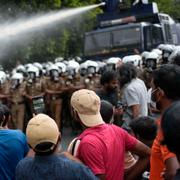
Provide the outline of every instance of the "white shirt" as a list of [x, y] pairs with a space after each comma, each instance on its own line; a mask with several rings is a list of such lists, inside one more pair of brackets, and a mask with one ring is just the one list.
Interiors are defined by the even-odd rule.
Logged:
[[129, 84], [128, 83], [124, 89], [123, 94], [123, 100], [122, 98], [123, 103], [127, 106], [127, 108], [126, 112], [124, 116], [126, 122], [126, 119], [129, 119], [128, 122], [131, 118], [132, 120], [132, 112], [130, 106], [136, 105], [140, 105], [139, 117], [143, 116], [147, 116], [148, 114], [148, 96], [147, 89], [143, 81], [138, 78], [135, 78], [137, 79], [133, 79]]

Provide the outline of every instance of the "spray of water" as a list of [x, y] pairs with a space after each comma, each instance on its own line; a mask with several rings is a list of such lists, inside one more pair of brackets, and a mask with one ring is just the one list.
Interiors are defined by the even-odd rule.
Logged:
[[87, 6], [83, 7], [65, 10], [60, 10], [62, 11], [47, 14], [36, 17], [31, 18], [28, 20], [22, 21], [18, 21], [9, 25], [4, 25], [0, 26], [0, 40], [4, 39], [11, 38], [20, 34], [36, 30], [48, 25], [58, 22], [62, 21], [68, 18], [73, 17], [77, 15], [101, 6], [106, 5], [103, 3], [99, 3], [101, 4]]

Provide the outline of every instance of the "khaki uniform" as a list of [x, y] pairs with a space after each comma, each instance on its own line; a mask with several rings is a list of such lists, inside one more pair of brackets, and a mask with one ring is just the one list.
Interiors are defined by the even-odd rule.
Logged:
[[82, 77], [78, 74], [78, 75], [75, 76], [77, 77], [73, 77], [75, 78], [71, 80], [71, 79], [66, 78], [65, 80], [65, 84], [68, 89], [67, 93], [65, 95], [66, 98], [63, 100], [65, 100], [64, 105], [65, 103], [64, 113], [66, 116], [65, 118], [66, 122], [64, 123], [69, 124], [70, 124], [72, 128], [74, 133], [78, 131], [79, 128], [77, 124], [78, 124], [73, 118], [71, 115], [71, 109], [70, 100], [73, 92], [77, 90], [85, 88], [85, 85]]
[[14, 123], [16, 128], [19, 129], [23, 130], [24, 120], [25, 110], [25, 106], [24, 97], [23, 95], [25, 91], [25, 82], [24, 82], [16, 89], [10, 89], [11, 101], [10, 99], [11, 103], [11, 107], [12, 119]]
[[[63, 102], [62, 98], [62, 94], [58, 93], [48, 93], [47, 91], [46, 95], [47, 99], [46, 97], [47, 104], [49, 105], [49, 111], [50, 115], [56, 122], [59, 128], [60, 130], [61, 128], [61, 124], [62, 108], [62, 102]], [[63, 79], [59, 78], [61, 79], [57, 82], [52, 81], [51, 79], [47, 79], [46, 84], [46, 89], [51, 91], [58, 92], [62, 91], [62, 89], [64, 82], [63, 84]]]
[[27, 81], [26, 88], [26, 93], [30, 96], [34, 97], [39, 95], [45, 92], [45, 87], [44, 80], [40, 79], [38, 79], [34, 82], [32, 83], [28, 83]]
[[98, 75], [96, 75], [90, 78], [91, 77], [85, 77], [84, 80], [85, 88], [88, 89], [95, 91], [101, 87], [100, 82], [100, 76]]
[[0, 103], [5, 104], [7, 104], [7, 100], [6, 96], [9, 92], [9, 85], [7, 81], [6, 82], [0, 85]]

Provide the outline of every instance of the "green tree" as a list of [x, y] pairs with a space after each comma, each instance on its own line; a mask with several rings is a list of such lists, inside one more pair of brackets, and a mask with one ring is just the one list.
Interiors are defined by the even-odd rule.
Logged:
[[180, 1], [176, 0], [152, 0], [158, 4], [159, 11], [165, 13], [169, 14], [171, 16], [176, 19], [179, 19], [180, 17], [180, 10], [179, 12], [180, 6]]
[[[85, 32], [91, 30], [95, 23], [96, 14], [101, 10], [97, 9], [81, 16], [82, 18], [76, 18], [71, 21], [66, 23], [53, 26], [50, 31], [50, 27], [47, 31], [37, 32], [37, 35], [31, 37], [23, 39], [21, 43], [16, 43], [14, 47], [12, 44], [10, 53], [7, 54], [7, 56], [3, 57], [4, 63], [7, 67], [11, 66], [10, 62], [15, 61], [20, 61], [24, 63], [35, 61], [39, 61], [41, 62], [45, 61], [52, 60], [59, 56], [67, 57], [79, 55], [82, 55], [83, 43], [83, 36]], [[71, 8], [83, 6], [90, 4], [100, 3], [98, 0], [88, 0], [90, 1], [82, 0], [29, 0], [11, 0], [7, 1], [5, 0], [1, 0], [0, 5], [1, 6], [0, 11], [3, 13], [0, 16], [1, 21], [8, 20], [13, 20], [22, 16], [30, 16], [34, 15], [38, 13], [43, 13], [55, 10], [59, 10], [62, 8]]]

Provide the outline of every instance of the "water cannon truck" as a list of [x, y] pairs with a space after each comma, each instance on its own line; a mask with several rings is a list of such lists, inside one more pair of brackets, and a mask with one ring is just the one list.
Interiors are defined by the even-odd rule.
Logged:
[[157, 4], [153, 2], [149, 4], [147, 0], [136, 0], [134, 3], [133, 0], [129, 8], [125, 7], [122, 1], [116, 0], [105, 0], [105, 5], [103, 8], [103, 13], [97, 15], [97, 24], [95, 30], [85, 33], [84, 44], [84, 57], [90, 59], [98, 60], [116, 56], [117, 57], [122, 57], [125, 55], [137, 54], [145, 51], [149, 51], [156, 47], [160, 44], [169, 44], [180, 45], [180, 24], [175, 22], [168, 14], [160, 13], [159, 12]]

